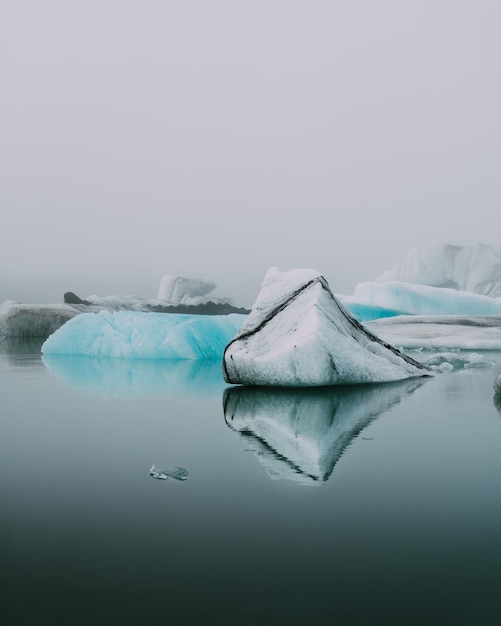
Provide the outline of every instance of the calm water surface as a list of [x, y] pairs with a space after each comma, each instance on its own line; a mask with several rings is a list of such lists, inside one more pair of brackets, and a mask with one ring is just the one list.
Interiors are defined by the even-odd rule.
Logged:
[[[228, 389], [221, 378], [219, 364], [142, 362], [65, 358], [42, 359], [36, 344], [4, 344], [0, 347], [1, 587], [0, 619], [3, 626], [46, 625], [91, 626], [215, 624], [466, 625], [501, 624], [501, 602], [498, 591], [501, 575], [501, 416], [493, 398], [492, 382], [501, 368], [501, 353], [488, 353], [497, 365], [489, 369], [438, 375], [432, 379], [362, 388], [297, 392]], [[182, 467], [189, 471], [188, 480], [156, 480], [148, 474], [152, 464], [159, 468]]]

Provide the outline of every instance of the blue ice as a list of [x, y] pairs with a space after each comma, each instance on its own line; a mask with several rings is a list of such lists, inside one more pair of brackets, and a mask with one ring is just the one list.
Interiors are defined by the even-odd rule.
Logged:
[[235, 314], [215, 316], [205, 315], [150, 313], [127, 311], [113, 312], [103, 311], [99, 313], [87, 313], [76, 316], [62, 326], [46, 340], [42, 347], [42, 353], [46, 355], [74, 355], [98, 357], [156, 359], [221, 359], [226, 346], [235, 335], [246, 315]]

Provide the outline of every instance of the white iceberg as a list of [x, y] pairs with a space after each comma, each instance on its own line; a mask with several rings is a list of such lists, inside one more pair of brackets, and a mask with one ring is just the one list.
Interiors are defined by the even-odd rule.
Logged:
[[22, 304], [11, 301], [5, 301], [0, 306], [0, 338], [46, 338], [54, 332], [69, 320], [80, 314], [80, 311], [68, 305], [56, 304], [41, 304], [37, 305], [27, 304]]
[[[216, 284], [211, 281], [200, 279], [193, 279], [172, 275], [164, 275], [161, 279], [158, 294], [158, 300], [167, 302], [173, 305], [194, 305], [205, 304], [209, 299], [208, 295], [216, 288]], [[211, 302], [227, 304], [231, 302], [230, 298], [210, 298]]]
[[431, 349], [435, 350], [452, 349], [477, 350], [501, 350], [501, 316], [468, 316], [464, 315], [448, 316], [403, 316], [374, 320], [366, 323], [366, 327], [381, 339], [401, 349]]
[[237, 331], [245, 316], [239, 314], [221, 315], [200, 315], [149, 313], [126, 311], [113, 312], [103, 311], [97, 313], [81, 314], [65, 324], [49, 337], [42, 346], [42, 353], [49, 355], [58, 354], [121, 358], [165, 359], [221, 359], [225, 347]]
[[383, 282], [396, 281], [440, 287], [444, 287], [481, 294], [493, 297], [501, 297], [501, 246], [478, 244], [467, 246], [460, 246], [434, 242], [414, 247], [403, 261], [397, 264], [394, 268], [379, 275], [373, 282]]
[[281, 272], [276, 268], [269, 268], [260, 292], [251, 312], [245, 320], [236, 336], [224, 350], [223, 374], [226, 381], [235, 384], [278, 386], [314, 386], [384, 382], [393, 381], [430, 374], [427, 368], [376, 337], [355, 320], [333, 295], [324, 277], [314, 270], [305, 269]]
[[211, 281], [200, 279], [191, 279], [183, 277], [171, 275], [164, 275], [161, 279], [158, 294], [158, 299], [168, 301], [175, 304], [185, 303], [186, 299], [190, 299], [203, 297], [214, 290], [217, 285]]

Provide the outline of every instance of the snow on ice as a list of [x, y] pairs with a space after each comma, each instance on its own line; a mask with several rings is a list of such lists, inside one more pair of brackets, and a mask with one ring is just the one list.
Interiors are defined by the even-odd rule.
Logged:
[[315, 270], [301, 269], [282, 272], [276, 268], [270, 268], [265, 276], [261, 290], [251, 312], [242, 325], [237, 335], [225, 349], [223, 364], [223, 372], [226, 382], [237, 384], [276, 386], [318, 386], [338, 384], [352, 384], [395, 381], [430, 374], [427, 368], [375, 337], [353, 318], [332, 293], [325, 279]]
[[233, 387], [225, 390], [223, 403], [226, 423], [231, 429], [240, 433], [245, 440], [245, 448], [254, 452], [271, 478], [292, 480], [304, 484], [318, 484], [327, 480], [341, 456], [350, 444], [371, 422], [412, 393], [423, 384], [424, 378], [415, 378], [382, 385], [366, 385], [356, 389], [352, 387], [292, 389], [280, 389], [248, 387]]

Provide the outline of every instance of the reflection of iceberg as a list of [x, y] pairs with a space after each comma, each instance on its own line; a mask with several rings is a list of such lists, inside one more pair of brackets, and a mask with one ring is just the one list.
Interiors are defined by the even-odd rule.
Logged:
[[42, 362], [60, 378], [66, 382], [85, 391], [96, 392], [106, 396], [142, 396], [154, 393], [162, 395], [177, 393], [184, 394], [188, 392], [192, 395], [198, 393], [207, 394], [214, 393], [219, 395], [224, 384], [222, 377], [220, 360], [187, 360], [179, 361], [136, 359], [113, 359], [58, 355], [43, 355]]
[[245, 437], [247, 446], [254, 451], [272, 478], [284, 478], [307, 484], [326, 481], [346, 448], [370, 422], [399, 402], [423, 383], [423, 379], [410, 379], [400, 382], [358, 387], [283, 389], [240, 387], [226, 389], [223, 400], [225, 419], [228, 425]]

